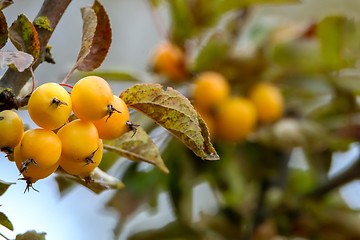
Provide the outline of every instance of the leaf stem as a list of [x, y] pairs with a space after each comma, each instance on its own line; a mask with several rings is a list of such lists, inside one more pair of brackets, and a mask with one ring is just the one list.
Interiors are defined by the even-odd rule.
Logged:
[[29, 68], [30, 74], [31, 72], [32, 83], [32, 87], [31, 94], [32, 94], [35, 88], [35, 79], [34, 72], [32, 66], [32, 64]]
[[161, 38], [169, 40], [170, 37], [168, 32], [166, 28], [163, 23], [163, 22], [158, 12], [151, 3], [147, 0], [148, 1], [145, 1], [147, 5], [152, 19], [154, 23], [156, 29]]
[[73, 72], [74, 72], [78, 65], [78, 62], [68, 73], [65, 77], [61, 83], [62, 84], [66, 84], [66, 83], [70, 77]]
[[59, 85], [71, 88], [72, 89], [74, 87], [68, 84], [62, 83], [59, 84]]

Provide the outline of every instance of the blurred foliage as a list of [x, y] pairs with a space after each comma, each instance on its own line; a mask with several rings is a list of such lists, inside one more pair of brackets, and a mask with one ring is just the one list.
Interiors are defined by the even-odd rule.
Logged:
[[[359, 60], [359, 21], [345, 16], [325, 16], [317, 21], [286, 21], [258, 16], [253, 18], [252, 11], [259, 4], [270, 4], [300, 3], [296, 1], [217, 1], [188, 0], [184, 1], [150, 1], [156, 7], [165, 4], [170, 14], [169, 40], [181, 48], [186, 55], [186, 69], [189, 73], [187, 79], [180, 83], [169, 78], [162, 84], [181, 88], [190, 98], [193, 76], [203, 71], [217, 71], [224, 75], [231, 85], [232, 94], [247, 96], [249, 89], [258, 82], [264, 81], [271, 82], [279, 88], [284, 96], [286, 108], [282, 118], [270, 124], [258, 125], [245, 141], [231, 143], [211, 138], [221, 161], [207, 162], [201, 161], [184, 146], [174, 139], [167, 144], [162, 156], [171, 173], [167, 176], [161, 175], [154, 167], [149, 170], [139, 170], [137, 163], [132, 163], [125, 172], [123, 178], [128, 190], [117, 192], [107, 205], [119, 212], [119, 221], [115, 231], [118, 237], [131, 214], [137, 215], [141, 206], [148, 204], [154, 215], [158, 208], [157, 196], [164, 192], [168, 193], [176, 220], [157, 229], [143, 230], [133, 229], [134, 233], [129, 239], [287, 239], [299, 237], [307, 239], [359, 239], [357, 211], [349, 208], [337, 192], [337, 188], [359, 177], [356, 173], [360, 168], [357, 162], [350, 168], [339, 173], [338, 177], [329, 180], [328, 175], [334, 152], [349, 150], [359, 139], [358, 97], [360, 76], [357, 67]], [[215, 193], [216, 213], [209, 214], [196, 204], [194, 192], [199, 183], [205, 183], [212, 189], [205, 193], [205, 199]], [[199, 219], [193, 220], [194, 214], [201, 214]]]
[[26, 232], [23, 234], [19, 234], [17, 235], [15, 240], [45, 240], [46, 233], [37, 233], [37, 232], [33, 230], [31, 231]]

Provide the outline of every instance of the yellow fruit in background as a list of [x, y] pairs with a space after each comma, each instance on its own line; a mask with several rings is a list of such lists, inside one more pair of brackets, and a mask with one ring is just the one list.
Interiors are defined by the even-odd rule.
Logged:
[[185, 57], [183, 52], [180, 48], [173, 44], [169, 42], [162, 42], [155, 48], [151, 58], [151, 64], [154, 71], [160, 74], [166, 75], [171, 80], [176, 80], [174, 81], [180, 80], [186, 76], [185, 65]]
[[86, 163], [77, 161], [70, 158], [62, 157], [60, 159], [60, 165], [64, 170], [70, 174], [74, 175], [78, 175], [83, 178], [88, 177], [92, 172], [100, 163], [102, 159], [103, 149], [103, 143], [101, 139], [99, 139], [99, 146], [94, 155], [92, 159], [92, 162]]
[[92, 122], [88, 122], [80, 119], [77, 119], [67, 124], [58, 131], [57, 134], [60, 139], [62, 143], [62, 151], [61, 153], [62, 157], [69, 158], [73, 159], [82, 163], [86, 163], [86, 159], [94, 153], [98, 148], [98, 139], [99, 141], [98, 133], [96, 128]]
[[37, 88], [31, 95], [28, 104], [28, 111], [31, 118], [34, 122], [36, 124], [40, 127], [51, 130], [56, 129], [64, 125], [67, 121], [71, 113], [72, 109], [72, 105], [70, 96], [66, 90], [58, 84], [54, 83], [45, 83]]
[[195, 78], [193, 91], [191, 95], [194, 103], [198, 108], [204, 111], [208, 111], [212, 108], [219, 104], [226, 99], [229, 95], [230, 91], [230, 87], [228, 82], [225, 77], [218, 73], [209, 71], [208, 72], [204, 72], [200, 74]]
[[128, 108], [125, 102], [120, 98], [116, 96], [114, 96], [114, 101], [113, 106], [120, 112], [114, 111], [111, 116], [106, 116], [99, 120], [93, 122], [97, 129], [98, 130], [99, 138], [109, 140], [115, 139], [119, 137], [129, 130], [127, 123], [130, 119]]
[[5, 110], [0, 112], [0, 149], [7, 148], [11, 149], [17, 146], [21, 140], [24, 130], [23, 122], [22, 121], [18, 114], [10, 110]]
[[241, 97], [231, 97], [225, 101], [220, 105], [216, 114], [216, 132], [217, 136], [223, 140], [228, 141], [237, 141], [242, 140], [252, 131], [256, 124], [257, 120], [257, 116], [256, 109], [253, 103], [249, 100], [245, 98]]
[[111, 111], [110, 107], [112, 106], [113, 102], [113, 94], [110, 85], [102, 78], [95, 76], [89, 76], [79, 80], [74, 86], [71, 93], [71, 97], [73, 110], [74, 114], [79, 118], [83, 120], [89, 121], [93, 121], [98, 120], [108, 115]]
[[274, 122], [282, 116], [284, 109], [284, 102], [283, 97], [279, 89], [275, 86], [269, 83], [259, 83], [254, 86], [250, 91], [249, 98], [252, 100], [256, 107], [259, 120], [262, 123], [267, 123]]

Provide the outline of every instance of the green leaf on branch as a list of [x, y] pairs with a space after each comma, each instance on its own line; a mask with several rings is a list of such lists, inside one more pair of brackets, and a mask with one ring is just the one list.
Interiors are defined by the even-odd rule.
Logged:
[[5, 182], [1, 180], [0, 181], [0, 196], [2, 196], [7, 190], [11, 185], [15, 184], [16, 183], [11, 183]]
[[11, 222], [8, 218], [4, 213], [0, 212], [0, 224], [5, 227], [12, 231], [14, 230], [13, 226]]
[[141, 127], [137, 127], [136, 133], [133, 136], [133, 132], [128, 132], [124, 134], [118, 139], [104, 142], [104, 148], [108, 150], [113, 151], [117, 153], [122, 156], [134, 161], [141, 161], [146, 162], [152, 164], [157, 167], [162, 171], [167, 174], [170, 172], [164, 163], [159, 149], [146, 132]]
[[75, 67], [77, 69], [81, 71], [91, 71], [99, 67], [106, 57], [111, 44], [112, 36], [112, 32], [109, 18], [104, 8], [99, 1], [95, 0], [93, 6], [85, 7], [81, 9], [81, 11], [83, 22], [83, 29], [82, 44]]
[[200, 116], [193, 107], [189, 100], [179, 92], [171, 88], [164, 90], [160, 84], [137, 84], [124, 91], [120, 96], [127, 104], [128, 106], [141, 112], [165, 128], [179, 139], [198, 156], [206, 160], [218, 160], [219, 158], [208, 137], [208, 132], [204, 125], [203, 121], [199, 121]]
[[4, 68], [5, 66], [9, 66], [13, 67], [13, 66], [20, 72], [22, 72], [29, 67], [32, 63], [34, 59], [32, 55], [26, 53], [21, 51], [1, 51], [0, 54], [0, 68]]
[[7, 22], [5, 16], [1, 10], [0, 12], [0, 49], [4, 47], [8, 39], [8, 29]]
[[23, 234], [19, 234], [17, 235], [15, 240], [45, 240], [46, 233], [37, 233], [36, 231], [32, 230], [33, 231], [28, 231]]
[[14, 45], [19, 51], [23, 51], [31, 55], [36, 59], [38, 58], [40, 50], [40, 45], [39, 41], [38, 34], [34, 26], [28, 19], [25, 15], [22, 14], [18, 16], [18, 17], [9, 28], [9, 37], [11, 41]]
[[15, 2], [12, 0], [0, 0], [0, 8], [1, 10], [9, 6]]

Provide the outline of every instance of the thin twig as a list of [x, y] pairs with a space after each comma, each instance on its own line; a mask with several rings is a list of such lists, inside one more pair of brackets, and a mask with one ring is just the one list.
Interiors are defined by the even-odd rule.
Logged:
[[0, 232], [0, 236], [1, 236], [7, 240], [11, 240], [5, 236], [1, 233]]
[[156, 29], [161, 38], [169, 40], [169, 35], [167, 30], [160, 16], [158, 11], [154, 7], [151, 3], [150, 4], [148, 0], [146, 2], [152, 19], [154, 23]]
[[317, 188], [313, 191], [305, 196], [306, 197], [314, 198], [316, 199], [324, 197], [325, 195], [331, 191], [336, 189], [354, 180], [360, 178], [360, 156], [358, 159], [345, 170], [329, 180], [328, 182], [321, 186]]
[[29, 68], [30, 74], [31, 72], [32, 83], [32, 87], [31, 94], [32, 94], [35, 88], [35, 79], [34, 72], [32, 66], [32, 64]]

